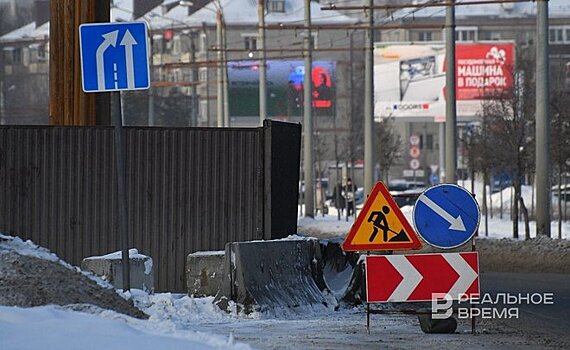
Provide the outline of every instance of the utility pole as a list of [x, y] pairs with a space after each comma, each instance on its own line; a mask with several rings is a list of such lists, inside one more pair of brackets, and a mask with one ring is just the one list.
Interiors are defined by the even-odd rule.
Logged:
[[446, 42], [446, 98], [445, 147], [446, 154], [445, 163], [445, 182], [454, 184], [457, 180], [456, 176], [457, 162], [457, 127], [456, 104], [456, 70], [455, 39], [455, 13], [454, 0], [448, 0], [446, 11], [446, 26], [445, 30]]
[[192, 127], [198, 127], [198, 108], [199, 108], [197, 92], [197, 83], [198, 77], [196, 64], [196, 54], [195, 37], [195, 33], [193, 30], [190, 34], [191, 44], [191, 58], [192, 68], [191, 75], [192, 79], [191, 92], [192, 99], [191, 124]]
[[266, 105], [267, 101], [267, 94], [266, 89], [267, 85], [266, 80], [266, 50], [265, 16], [265, 10], [264, 6], [265, 0], [258, 0], [258, 12], [259, 26], [258, 35], [259, 39], [257, 43], [260, 55], [259, 78], [259, 103], [260, 125], [263, 125], [263, 121], [267, 118], [267, 109]]
[[365, 5], [368, 11], [368, 27], [365, 33], [365, 78], [364, 85], [365, 89], [364, 96], [364, 180], [364, 194], [369, 195], [374, 185], [374, 170], [375, 166], [374, 147], [374, 125], [373, 76], [373, 69], [374, 21], [373, 0], [365, 0]]
[[101, 1], [91, 0], [80, 1], [72, 0], [50, 0], [50, 9], [49, 100], [49, 122], [53, 125], [111, 125], [110, 108], [110, 93], [88, 94], [82, 91], [80, 74], [79, 39], [79, 33], [78, 28], [81, 23], [96, 22], [109, 22], [110, 10], [110, 0]]
[[223, 17], [223, 12], [222, 15], [222, 28], [223, 50], [223, 61], [221, 62], [223, 69], [223, 98], [224, 106], [223, 104], [224, 110], [224, 126], [229, 128], [230, 124], [229, 101], [228, 84], [229, 81], [228, 76], [228, 71], [227, 48], [227, 42], [225, 21]]
[[[207, 119], [206, 124], [207, 128], [212, 126], [212, 120], [210, 112], [210, 88], [207, 83], [206, 86], [205, 90], [206, 108], [206, 113]], [[208, 31], [204, 22], [202, 25], [202, 33], [199, 35], [203, 35], [204, 37], [205, 42], [209, 42]], [[210, 50], [206, 50], [206, 62], [210, 62]], [[210, 69], [207, 68], [206, 73], [206, 80], [209, 80], [210, 74], [211, 76]]]
[[216, 15], [216, 29], [217, 57], [217, 121], [217, 126], [220, 127], [224, 126], [224, 103], [223, 99], [224, 95], [223, 88], [223, 83], [224, 79], [223, 76], [224, 72], [223, 67], [223, 63], [222, 40], [223, 42], [222, 33], [222, 13], [218, 8]]
[[312, 49], [311, 26], [311, 21], [310, 0], [304, 0], [304, 15], [305, 35], [303, 39], [305, 52], [304, 63], [304, 104], [304, 190], [305, 216], [314, 218], [314, 193], [313, 182], [314, 178], [313, 145], [313, 128], [312, 105]]
[[537, 203], [536, 207], [537, 235], [543, 235], [551, 237], [550, 221], [551, 193], [551, 168], [549, 151], [550, 139], [549, 129], [550, 121], [550, 117], [548, 109], [549, 101], [549, 60], [548, 53], [549, 49], [548, 40], [548, 0], [537, 1], [537, 28], [536, 93], [536, 183]]

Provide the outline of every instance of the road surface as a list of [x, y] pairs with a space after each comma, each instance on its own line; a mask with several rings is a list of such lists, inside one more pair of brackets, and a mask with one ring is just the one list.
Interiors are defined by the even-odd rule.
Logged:
[[501, 324], [507, 328], [520, 331], [526, 334], [533, 334], [537, 336], [555, 337], [556, 339], [565, 341], [570, 344], [570, 275], [566, 274], [540, 273], [519, 273], [487, 272], [481, 274], [481, 293], [490, 293], [493, 297], [498, 293], [510, 293], [511, 295], [541, 293], [553, 293], [554, 305], [536, 305], [523, 303], [519, 305], [508, 305], [506, 307], [519, 306], [519, 319], [501, 320]]

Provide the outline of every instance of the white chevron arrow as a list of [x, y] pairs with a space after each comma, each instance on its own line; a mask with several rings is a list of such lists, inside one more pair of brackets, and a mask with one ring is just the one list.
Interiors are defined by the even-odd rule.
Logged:
[[450, 265], [458, 274], [459, 278], [451, 288], [448, 293], [453, 299], [457, 299], [460, 294], [465, 294], [467, 290], [475, 280], [478, 276], [478, 275], [459, 253], [452, 253], [448, 254], [441, 254]]
[[397, 287], [389, 297], [388, 301], [398, 301], [407, 300], [412, 292], [414, 291], [421, 281], [422, 281], [423, 277], [416, 269], [408, 260], [404, 255], [392, 255], [389, 260], [390, 262], [403, 278], [403, 279]]
[[450, 223], [450, 230], [462, 231], [466, 231], [466, 229], [462, 219], [460, 215], [455, 218], [436, 203], [429, 198], [425, 195], [422, 195], [417, 199], [422, 202], [437, 214], [445, 220]]
[[96, 61], [98, 85], [98, 90], [105, 90], [105, 81], [104, 62], [104, 58], [103, 56], [106, 50], [111, 46], [115, 47], [117, 42], [118, 34], [118, 30], [116, 30], [102, 35], [104, 40], [99, 46], [96, 51]]

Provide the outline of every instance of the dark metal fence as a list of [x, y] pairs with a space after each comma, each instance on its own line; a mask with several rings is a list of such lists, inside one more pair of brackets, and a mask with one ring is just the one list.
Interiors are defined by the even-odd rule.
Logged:
[[[296, 232], [296, 207], [299, 175], [300, 125], [267, 121], [263, 128], [126, 128], [126, 144], [130, 238], [131, 246], [154, 259], [156, 284], [158, 290], [185, 291], [184, 275], [186, 255], [195, 251], [223, 249], [226, 242], [279, 238]], [[0, 129], [0, 231], [31, 240], [50, 249], [72, 264], [79, 265], [84, 257], [103, 254], [119, 250], [117, 199], [113, 136], [113, 129], [108, 127], [40, 127], [4, 126]]]

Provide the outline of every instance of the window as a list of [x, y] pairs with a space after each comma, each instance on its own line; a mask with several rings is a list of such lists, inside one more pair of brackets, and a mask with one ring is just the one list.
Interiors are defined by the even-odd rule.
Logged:
[[181, 39], [179, 35], [175, 35], [171, 41], [172, 45], [171, 47], [171, 51], [173, 55], [179, 55], [181, 52]]
[[201, 122], [207, 126], [208, 118], [208, 102], [206, 101], [200, 101], [199, 106], [199, 118]]
[[20, 48], [15, 48], [12, 53], [13, 53], [12, 63], [14, 64], [18, 64], [22, 63], [22, 49]]
[[285, 1], [283, 0], [270, 0], [267, 4], [267, 9], [268, 13], [285, 13]]
[[500, 32], [492, 31], [488, 31], [484, 33], [484, 40], [501, 40], [501, 34]]
[[460, 42], [471, 41], [476, 41], [478, 40], [477, 31], [478, 31], [477, 27], [457, 27], [455, 33], [456, 41]]
[[159, 54], [164, 52], [165, 46], [164, 41], [162, 35], [155, 34], [152, 38], [152, 52], [155, 53], [159, 53]]
[[37, 47], [37, 56], [38, 60], [43, 61], [47, 60], [46, 47], [44, 44], [42, 44]]
[[5, 64], [12, 64], [13, 62], [13, 52], [14, 48], [12, 47], [5, 47], [3, 50], [3, 57]]
[[247, 36], [245, 37], [244, 38], [244, 46], [245, 50], [257, 50], [257, 37], [255, 36]]
[[549, 30], [549, 43], [556, 44], [570, 43], [570, 26], [556, 26], [554, 27], [550, 27]]
[[199, 45], [199, 49], [201, 53], [206, 52], [207, 48], [207, 37], [205, 33], [201, 33], [200, 36]]
[[432, 32], [428, 32], [422, 31], [418, 33], [418, 41], [432, 41]]
[[204, 67], [200, 67], [202, 68], [199, 68], [199, 75], [198, 80], [201, 82], [207, 82], [208, 78], [208, 68]]

